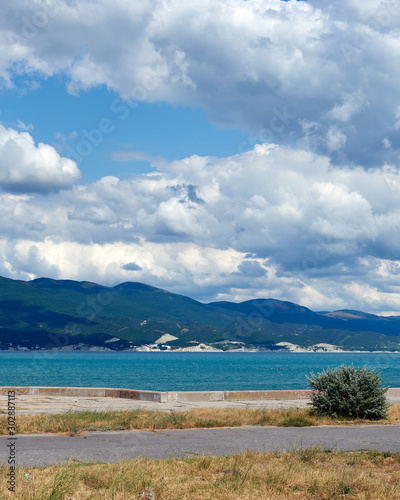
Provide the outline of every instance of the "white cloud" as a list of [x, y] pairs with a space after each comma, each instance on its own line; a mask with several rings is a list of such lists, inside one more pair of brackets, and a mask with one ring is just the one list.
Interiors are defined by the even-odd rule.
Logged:
[[163, 161], [161, 157], [152, 155], [148, 153], [140, 151], [129, 150], [127, 151], [114, 151], [111, 155], [111, 160], [119, 162], [134, 162], [147, 161], [152, 163], [157, 162]]
[[341, 150], [344, 146], [347, 140], [346, 136], [337, 128], [337, 127], [334, 126], [330, 127], [326, 135], [326, 144], [328, 148], [328, 150], [332, 152], [335, 151]]
[[34, 128], [32, 124], [27, 125], [20, 120], [18, 118], [17, 125], [18, 128], [26, 131], [33, 130], [33, 128]]
[[13, 129], [7, 129], [0, 124], [0, 186], [10, 191], [21, 192], [47, 192], [69, 187], [81, 179], [81, 174], [75, 162], [69, 159], [60, 157], [54, 148], [46, 144], [40, 143], [36, 146], [31, 135], [26, 132], [19, 132]]
[[357, 113], [361, 112], [367, 105], [362, 93], [356, 93], [354, 94], [344, 95], [342, 101], [343, 101], [340, 105], [336, 104], [327, 114], [328, 117], [345, 123], [350, 121], [353, 116]]
[[[302, 150], [279, 146], [259, 145], [251, 152], [226, 158], [201, 157], [195, 156], [159, 166], [158, 172], [139, 175], [130, 180], [107, 177], [86, 186], [81, 185], [46, 196], [5, 194], [1, 196], [3, 215], [0, 225], [3, 242], [0, 246], [0, 274], [20, 278], [47, 273], [53, 277], [90, 280], [110, 284], [131, 280], [134, 269], [134, 279], [206, 300], [226, 298], [241, 300], [265, 296], [290, 300], [317, 309], [348, 307], [357, 309], [394, 311], [400, 301], [400, 174], [390, 166], [368, 170], [352, 168], [333, 169], [327, 158]], [[372, 302], [366, 290], [375, 290]]]
[[[357, 0], [286, 2], [278, 0], [191, 0], [145, 0], [141, 2], [94, 0], [54, 1], [41, 5], [25, 0], [2, 3], [0, 21], [0, 72], [6, 85], [11, 86], [14, 72], [47, 76], [59, 73], [67, 74], [69, 91], [75, 93], [100, 85], [115, 89], [126, 99], [188, 103], [205, 107], [212, 119], [221, 124], [238, 125], [257, 136], [279, 143], [303, 139], [302, 123], [318, 123], [314, 138], [308, 145], [320, 153], [329, 154], [335, 162], [344, 164], [348, 161], [365, 166], [374, 166], [398, 159], [400, 143], [393, 118], [400, 81], [400, 66], [392, 63], [397, 59], [400, 42], [400, 8], [395, 0], [379, 4]], [[337, 127], [336, 137], [347, 137], [346, 143], [341, 142], [341, 155], [337, 154], [336, 144], [325, 140], [333, 126]], [[383, 147], [382, 142], [387, 137], [393, 148]]]

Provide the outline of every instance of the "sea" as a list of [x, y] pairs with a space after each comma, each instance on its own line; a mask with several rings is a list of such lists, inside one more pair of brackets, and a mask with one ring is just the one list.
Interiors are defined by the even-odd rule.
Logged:
[[0, 386], [52, 386], [75, 387], [107, 387], [162, 391], [207, 391], [230, 390], [271, 390], [304, 389], [308, 388], [307, 378], [312, 372], [316, 374], [328, 368], [333, 368], [343, 365], [366, 366], [381, 372], [383, 386], [400, 387], [400, 353], [299, 353], [279, 352], [203, 353], [189, 352], [185, 353], [161, 352], [93, 352], [75, 351], [71, 352], [37, 351], [0, 351]]

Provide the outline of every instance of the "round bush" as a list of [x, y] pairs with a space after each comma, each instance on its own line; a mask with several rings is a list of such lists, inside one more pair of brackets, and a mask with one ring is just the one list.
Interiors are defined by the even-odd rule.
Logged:
[[381, 377], [379, 373], [366, 367], [361, 368], [356, 368], [352, 365], [347, 367], [343, 365], [334, 369], [328, 369], [316, 375], [313, 373], [307, 378], [310, 386], [313, 391], [311, 394], [311, 403], [316, 413], [337, 418], [342, 417], [365, 419], [379, 419], [386, 418], [389, 405], [386, 400], [385, 393], [389, 387], [381, 387]]

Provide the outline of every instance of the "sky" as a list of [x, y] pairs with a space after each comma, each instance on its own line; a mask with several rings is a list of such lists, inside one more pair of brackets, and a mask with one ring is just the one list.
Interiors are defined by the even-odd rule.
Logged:
[[17, 0], [0, 4], [0, 276], [24, 280], [45, 276], [56, 279], [87, 280], [110, 286], [126, 281], [139, 281], [206, 302], [218, 300], [242, 301], [261, 297], [288, 300], [317, 310], [356, 309], [384, 315], [400, 313], [400, 0], [305, 0], [140, 0]]

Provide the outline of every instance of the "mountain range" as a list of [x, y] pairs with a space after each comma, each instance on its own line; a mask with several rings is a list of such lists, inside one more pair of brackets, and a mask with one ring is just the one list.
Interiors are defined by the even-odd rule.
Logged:
[[251, 348], [275, 350], [285, 348], [290, 344], [306, 348], [320, 344], [331, 344], [345, 350], [375, 351], [379, 350], [400, 351], [400, 320], [398, 316], [385, 317], [352, 310], [343, 310], [328, 312], [315, 312], [301, 305], [274, 299], [257, 299], [239, 303], [229, 302], [215, 302], [204, 304], [190, 298], [137, 282], [128, 282], [112, 287], [106, 287], [95, 283], [41, 278], [30, 281], [23, 281], [0, 277], [0, 349], [52, 349], [56, 348], [73, 349], [77, 345], [115, 350], [130, 349], [153, 344], [162, 345], [162, 349], [186, 348], [204, 344], [222, 349]]

